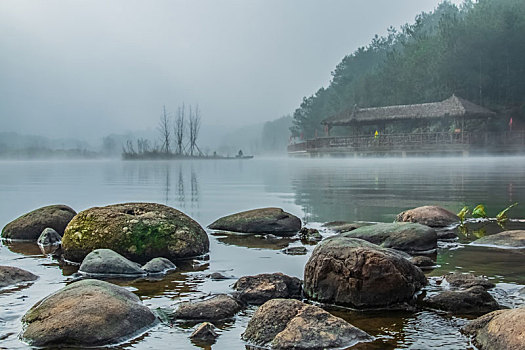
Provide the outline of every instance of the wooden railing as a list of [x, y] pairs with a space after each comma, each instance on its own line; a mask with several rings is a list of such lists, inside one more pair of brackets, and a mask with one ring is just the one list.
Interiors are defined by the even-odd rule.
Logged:
[[287, 151], [291, 153], [300, 152], [309, 152], [338, 150], [345, 149], [349, 151], [385, 151], [394, 150], [407, 151], [428, 148], [436, 148], [441, 147], [457, 149], [467, 149], [473, 147], [492, 147], [517, 146], [525, 146], [525, 131], [504, 132], [497, 132], [475, 133], [471, 132], [455, 133], [442, 132], [426, 133], [390, 134], [379, 135], [376, 137], [367, 135], [342, 137], [325, 137], [313, 139], [289, 145]]

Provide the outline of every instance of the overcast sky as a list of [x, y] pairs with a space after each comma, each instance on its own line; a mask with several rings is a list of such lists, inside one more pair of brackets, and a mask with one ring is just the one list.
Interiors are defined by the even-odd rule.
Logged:
[[265, 0], [107, 1], [50, 0], [44, 1], [0, 0], [0, 131], [11, 131], [55, 137], [74, 137], [92, 139], [108, 134], [156, 128], [162, 105], [173, 111], [183, 100], [187, 104], [200, 103], [203, 124], [230, 129], [236, 125], [243, 125], [275, 119], [294, 110], [305, 96], [328, 84], [331, 72], [343, 56], [368, 43], [375, 34], [383, 35], [390, 24], [396, 27], [413, 20], [418, 13], [431, 10], [437, 6], [439, 0], [293, 0]]

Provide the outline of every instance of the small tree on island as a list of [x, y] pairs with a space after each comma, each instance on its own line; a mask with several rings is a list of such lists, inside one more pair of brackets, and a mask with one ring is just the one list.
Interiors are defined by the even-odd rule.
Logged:
[[182, 106], [179, 106], [177, 112], [177, 117], [175, 123], [175, 133], [176, 139], [177, 149], [176, 153], [179, 155], [182, 155], [184, 150], [183, 147], [184, 136], [185, 126], [185, 106], [183, 102]]
[[200, 111], [197, 104], [193, 113], [190, 105], [189, 117], [190, 145], [190, 156], [193, 156], [195, 151], [198, 151], [199, 155], [202, 155], [202, 153], [198, 147], [196, 141], [197, 143], [198, 134], [200, 130], [200, 124], [201, 120]]
[[171, 122], [165, 106], [163, 106], [163, 113], [161, 114], [160, 121], [158, 129], [161, 137], [162, 147], [161, 151], [169, 155], [170, 151], [171, 135], [170, 128], [170, 126]]

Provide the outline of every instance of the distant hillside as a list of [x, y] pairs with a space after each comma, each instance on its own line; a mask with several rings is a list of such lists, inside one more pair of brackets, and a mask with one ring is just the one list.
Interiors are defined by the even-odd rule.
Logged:
[[376, 36], [369, 45], [358, 49], [353, 53], [343, 58], [332, 73], [332, 80], [328, 87], [319, 89], [314, 95], [305, 98], [293, 115], [294, 126], [290, 129], [295, 137], [301, 135], [307, 138], [323, 134], [321, 120], [355, 105], [362, 107], [394, 105], [440, 101], [455, 94], [473, 102], [504, 114], [505, 118], [491, 128], [504, 128], [512, 116], [516, 125], [523, 125], [525, 111], [525, 0], [480, 0], [476, 2], [467, 0], [459, 7], [445, 1], [432, 12], [422, 14], [416, 17], [415, 23], [402, 26], [400, 30], [389, 28], [387, 37]]

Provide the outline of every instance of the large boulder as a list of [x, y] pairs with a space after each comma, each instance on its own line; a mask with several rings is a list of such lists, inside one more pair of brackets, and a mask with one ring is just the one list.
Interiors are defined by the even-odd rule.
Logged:
[[257, 305], [260, 305], [271, 299], [278, 298], [301, 298], [302, 284], [301, 280], [295, 277], [291, 277], [280, 273], [274, 273], [272, 274], [261, 274], [253, 276], [243, 276], [235, 283], [233, 287], [237, 292], [236, 297], [246, 303]]
[[110, 275], [129, 276], [134, 277], [144, 275], [147, 273], [137, 264], [110, 249], [96, 249], [87, 255], [80, 266], [79, 271], [81, 273], [93, 276], [106, 276]]
[[357, 343], [373, 340], [371, 336], [340, 318], [336, 317], [316, 306], [310, 305], [291, 299], [273, 299], [262, 305], [255, 313], [249, 322], [246, 330], [242, 335], [243, 339], [259, 346], [269, 347], [273, 349], [318, 349], [351, 347]]
[[24, 282], [28, 282], [36, 280], [39, 277], [30, 272], [17, 267], [7, 266], [0, 266], [0, 288], [3, 288], [12, 285]]
[[427, 298], [424, 301], [425, 304], [433, 308], [442, 310], [457, 314], [484, 314], [501, 308], [495, 299], [481, 286], [474, 286], [464, 290], [447, 290]]
[[68, 224], [77, 213], [70, 207], [63, 205], [50, 205], [32, 211], [23, 215], [9, 223], [3, 228], [1, 236], [8, 239], [37, 241], [42, 232], [47, 228], [52, 228], [61, 235], [63, 234], [65, 229]]
[[87, 254], [96, 249], [103, 248], [111, 249], [131, 260], [139, 262], [145, 262], [156, 257], [163, 257], [173, 260], [192, 257], [207, 253], [209, 249], [209, 242], [207, 234], [199, 224], [183, 213], [173, 208], [164, 205], [151, 203], [125, 203], [87, 209], [76, 215], [66, 228], [62, 241], [65, 259], [77, 262], [82, 261]]
[[385, 248], [391, 248], [404, 251], [410, 253], [435, 250], [437, 247], [437, 238], [436, 231], [431, 227], [415, 223], [380, 223], [375, 225], [365, 226], [341, 234], [346, 237], [362, 239]]
[[498, 247], [507, 248], [516, 248], [525, 249], [525, 230], [513, 230], [509, 231], [505, 231], [495, 234], [483, 237], [472, 242], [471, 245], [482, 245]]
[[176, 319], [199, 321], [212, 321], [230, 318], [234, 316], [242, 308], [240, 303], [234, 298], [228, 295], [221, 294], [223, 295], [217, 295], [205, 300], [180, 303], [173, 315]]
[[25, 326], [22, 336], [23, 340], [35, 347], [54, 346], [71, 346], [75, 347], [98, 346], [116, 343], [132, 336], [152, 325], [156, 318], [150, 310], [142, 304], [137, 296], [126, 289], [104, 281], [87, 279], [70, 284], [40, 301], [27, 312], [22, 319]]
[[408, 210], [407, 210], [397, 215], [396, 221], [401, 222], [412, 222], [421, 224], [432, 227], [444, 227], [460, 221], [459, 217], [455, 214], [443, 208], [436, 206], [423, 206]]
[[525, 347], [525, 308], [516, 308], [518, 309], [500, 310], [489, 313], [469, 322], [461, 331], [473, 337], [473, 343], [481, 350], [498, 350], [502, 349], [511, 350], [523, 350]]
[[297, 217], [278, 208], [261, 208], [233, 214], [219, 219], [209, 225], [209, 229], [247, 233], [260, 234], [272, 234], [280, 236], [294, 236], [301, 228], [301, 220]]
[[384, 307], [412, 301], [415, 293], [425, 285], [427, 281], [422, 271], [414, 265], [403, 255], [391, 249], [383, 248], [360, 239], [350, 238], [343, 236], [334, 236], [322, 241], [314, 250], [305, 267], [304, 276], [304, 293], [308, 298], [316, 301], [358, 308], [377, 307]]

